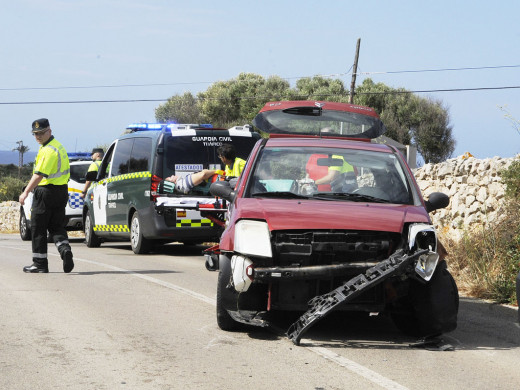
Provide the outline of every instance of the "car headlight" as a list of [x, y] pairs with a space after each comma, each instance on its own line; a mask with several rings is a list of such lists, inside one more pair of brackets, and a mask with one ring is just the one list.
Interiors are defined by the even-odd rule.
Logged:
[[438, 253], [436, 253], [437, 245], [437, 237], [435, 229], [433, 225], [423, 224], [414, 224], [410, 226], [408, 242], [410, 250], [414, 251], [428, 249], [429, 253], [420, 256], [416, 264], [415, 271], [420, 277], [426, 281], [430, 280], [434, 273], [439, 259]]
[[431, 251], [435, 252], [437, 247], [437, 237], [435, 229], [433, 225], [423, 224], [413, 224], [410, 226], [408, 239], [409, 245], [409, 249], [414, 251], [424, 249], [428, 249]]
[[272, 257], [272, 253], [269, 228], [266, 222], [250, 220], [241, 220], [235, 224], [234, 250], [242, 254], [266, 257]]

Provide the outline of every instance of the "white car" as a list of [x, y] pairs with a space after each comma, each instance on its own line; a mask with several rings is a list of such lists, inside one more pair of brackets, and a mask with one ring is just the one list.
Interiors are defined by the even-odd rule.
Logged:
[[[84, 200], [80, 196], [84, 187], [86, 174], [89, 167], [92, 162], [90, 159], [90, 153], [69, 153], [70, 167], [70, 178], [68, 185], [69, 198], [66, 207], [66, 230], [83, 230], [82, 215], [82, 211]], [[23, 206], [20, 206], [20, 211], [19, 228], [21, 239], [25, 241], [31, 240], [31, 226], [30, 226], [33, 195], [32, 191], [27, 198]]]

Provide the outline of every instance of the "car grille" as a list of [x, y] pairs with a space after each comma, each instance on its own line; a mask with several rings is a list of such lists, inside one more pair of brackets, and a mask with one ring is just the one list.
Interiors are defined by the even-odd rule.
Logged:
[[401, 239], [400, 234], [384, 232], [362, 231], [312, 231], [308, 232], [290, 231], [273, 232], [273, 245], [275, 254], [274, 258], [277, 266], [297, 266], [325, 265], [343, 263], [374, 263], [386, 259], [398, 246]]

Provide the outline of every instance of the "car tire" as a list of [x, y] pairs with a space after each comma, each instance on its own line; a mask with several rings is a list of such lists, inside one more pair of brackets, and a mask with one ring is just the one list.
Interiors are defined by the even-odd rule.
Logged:
[[101, 244], [101, 240], [95, 233], [93, 229], [93, 227], [92, 220], [87, 210], [87, 213], [85, 219], [84, 227], [85, 241], [86, 244], [88, 248], [99, 247]]
[[135, 254], [145, 254], [149, 252], [151, 247], [150, 240], [146, 239], [143, 235], [142, 226], [141, 220], [138, 212], [135, 212], [132, 217], [131, 221], [130, 232], [130, 237], [131, 245], [132, 249]]
[[397, 309], [391, 312], [391, 317], [394, 323], [399, 330], [408, 335], [420, 337], [432, 336], [452, 331], [457, 327], [457, 317], [459, 305], [459, 296], [456, 284], [452, 276], [447, 269], [446, 262], [442, 261], [438, 265], [436, 270], [431, 280], [427, 283], [423, 283], [415, 280], [410, 280], [409, 295], [399, 301]]
[[228, 331], [233, 331], [241, 328], [241, 324], [233, 319], [225, 308], [225, 301], [232, 299], [236, 299], [234, 291], [230, 291], [227, 287], [229, 283], [231, 275], [231, 263], [229, 258], [222, 254], [219, 259], [219, 271], [217, 285], [216, 308], [217, 324], [221, 330]]
[[31, 240], [31, 232], [30, 228], [29, 223], [24, 212], [23, 208], [20, 208], [19, 229], [20, 234], [21, 238], [23, 241], [27, 241]]

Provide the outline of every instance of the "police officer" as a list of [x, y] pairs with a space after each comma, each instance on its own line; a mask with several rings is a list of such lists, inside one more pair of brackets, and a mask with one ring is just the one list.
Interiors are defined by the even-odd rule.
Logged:
[[87, 179], [83, 190], [80, 196], [84, 198], [91, 184], [92, 180], [88, 180], [93, 174], [92, 172], [95, 172], [96, 176], [99, 169], [104, 153], [103, 149], [101, 148], [93, 148], [91, 157], [93, 161], [90, 165], [87, 172]]
[[242, 172], [244, 168], [246, 161], [236, 156], [236, 151], [233, 145], [229, 144], [224, 144], [217, 148], [217, 152], [220, 159], [225, 165], [225, 176], [239, 177]]
[[48, 273], [47, 242], [47, 231], [49, 231], [63, 261], [63, 269], [65, 273], [71, 272], [74, 267], [73, 257], [65, 226], [65, 209], [68, 198], [68, 182], [70, 175], [69, 161], [66, 150], [53, 136], [48, 119], [43, 118], [33, 121], [32, 126], [32, 132], [40, 146], [34, 165], [33, 174], [23, 193], [19, 197], [19, 202], [23, 205], [30, 192], [34, 190], [32, 208], [31, 224], [32, 242], [32, 252], [33, 264], [23, 268], [23, 272], [34, 273]]

